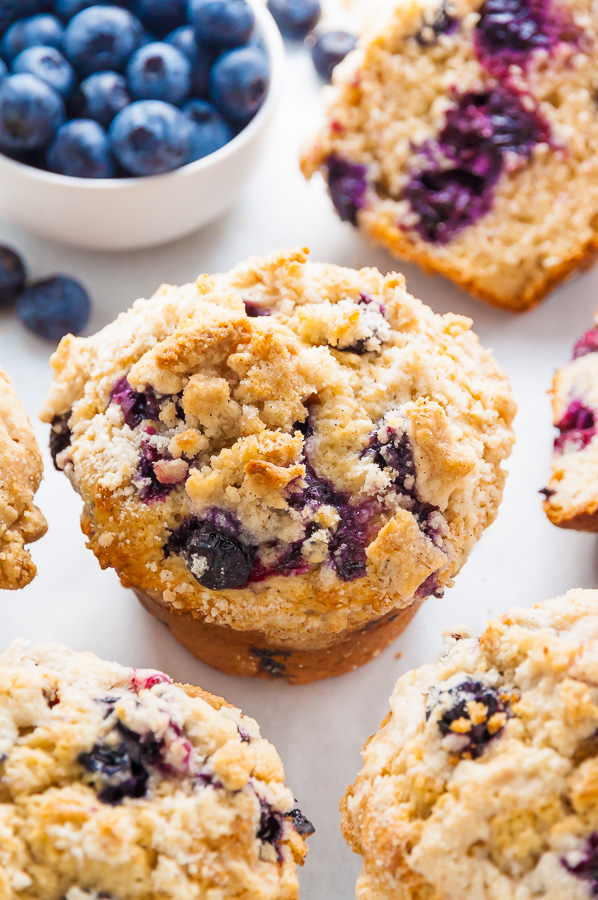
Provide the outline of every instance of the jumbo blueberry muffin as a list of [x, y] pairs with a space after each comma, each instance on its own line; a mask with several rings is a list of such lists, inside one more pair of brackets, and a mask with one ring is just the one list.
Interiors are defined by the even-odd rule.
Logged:
[[598, 250], [598, 109], [595, 98], [598, 81], [598, 15], [593, 0], [407, 0], [391, 6], [389, 13], [335, 72], [335, 84], [328, 95], [326, 125], [306, 150], [301, 163], [306, 177], [321, 171], [339, 216], [357, 226], [399, 258], [415, 261], [428, 271], [441, 273], [484, 300], [515, 311], [531, 307], [576, 268], [589, 264]]
[[43, 468], [41, 456], [30, 422], [5, 373], [0, 368], [0, 589], [19, 589], [28, 584], [36, 574], [36, 569], [26, 545], [39, 539], [45, 534], [47, 527], [45, 519], [34, 503], [34, 497], [42, 478]]
[[30, 648], [17, 641], [0, 659], [0, 897], [12, 900], [224, 900], [296, 900], [298, 893], [296, 866], [306, 854], [305, 837], [314, 832], [285, 785], [282, 765], [274, 747], [261, 737], [257, 723], [220, 699], [190, 685], [177, 685], [161, 672], [128, 668], [51, 643]]
[[593, 532], [598, 531], [598, 442], [597, 436], [598, 405], [598, 313], [596, 319], [597, 326], [584, 334], [575, 345], [572, 360], [564, 365], [556, 372], [553, 383], [552, 400], [555, 426], [559, 432], [554, 442], [551, 477], [548, 486], [541, 491], [545, 496], [544, 509], [550, 521], [561, 527]]
[[491, 623], [480, 636], [460, 627], [446, 637], [445, 649], [437, 661], [402, 676], [391, 698], [391, 712], [364, 748], [364, 768], [342, 803], [343, 829], [348, 842], [365, 860], [357, 888], [358, 900], [551, 900], [587, 900], [598, 895], [598, 591], [577, 590], [529, 609], [517, 608]]
[[470, 330], [471, 320], [452, 315], [438, 316], [406, 292], [403, 276], [311, 263], [300, 250], [249, 261], [225, 275], [205, 276], [184, 287], [163, 286], [151, 300], [141, 300], [93, 338], [65, 338], [53, 358], [55, 380], [43, 417], [52, 424], [51, 445], [57, 463], [84, 499], [83, 527], [102, 566], [112, 566], [148, 608], [169, 625], [176, 637], [207, 663], [233, 673], [308, 681], [346, 671], [368, 660], [397, 635], [425, 596], [442, 594], [497, 511], [505, 477], [500, 464], [511, 451], [514, 404], [504, 375]]

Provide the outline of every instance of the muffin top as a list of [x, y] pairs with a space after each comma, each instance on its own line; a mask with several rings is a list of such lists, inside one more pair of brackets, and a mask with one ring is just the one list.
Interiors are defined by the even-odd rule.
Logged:
[[201, 276], [196, 283], [177, 288], [164, 285], [150, 301], [141, 300], [92, 338], [65, 337], [53, 359], [55, 379], [43, 416], [52, 425], [52, 446], [57, 465], [66, 471], [85, 502], [83, 526], [102, 565], [115, 567], [124, 583], [158, 596], [175, 609], [194, 612], [220, 624], [269, 632], [278, 642], [299, 645], [316, 631], [324, 635], [363, 625], [448, 585], [481, 532], [495, 516], [505, 478], [499, 464], [510, 453], [514, 407], [505, 376], [470, 331], [471, 320], [452, 315], [438, 316], [407, 293], [403, 276], [370, 269], [358, 271], [308, 262], [305, 250], [252, 259], [225, 275]]
[[578, 590], [530, 609], [515, 609], [489, 625], [480, 637], [460, 628], [446, 636], [446, 648], [437, 661], [402, 676], [391, 697], [391, 713], [364, 749], [364, 768], [343, 802], [343, 832], [365, 861], [357, 893], [359, 900], [499, 900], [587, 900], [598, 895], [598, 643], [598, 591]]
[[36, 573], [36, 568], [25, 545], [42, 537], [47, 527], [45, 519], [33, 502], [35, 493], [41, 481], [43, 469], [41, 455], [30, 422], [5, 373], [0, 368], [0, 589], [18, 589], [29, 583]]
[[314, 830], [295, 806], [292, 794], [285, 785], [282, 765], [274, 747], [261, 737], [257, 724], [220, 699], [191, 686], [177, 685], [160, 672], [127, 668], [52, 643], [31, 648], [16, 642], [0, 659], [0, 896], [20, 900], [224, 900], [228, 897], [265, 900], [294, 900], [298, 895], [296, 865], [305, 856], [305, 836]]

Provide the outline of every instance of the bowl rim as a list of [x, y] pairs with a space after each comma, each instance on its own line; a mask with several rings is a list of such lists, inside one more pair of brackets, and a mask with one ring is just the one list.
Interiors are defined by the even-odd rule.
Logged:
[[280, 31], [265, 3], [258, 0], [247, 0], [256, 14], [256, 22], [264, 38], [270, 64], [270, 83], [266, 99], [252, 120], [225, 145], [207, 156], [168, 172], [153, 175], [98, 179], [69, 176], [52, 172], [12, 159], [0, 151], [0, 166], [18, 171], [32, 180], [70, 189], [95, 191], [102, 190], [122, 191], [149, 182], [154, 183], [168, 179], [183, 178], [205, 170], [240, 151], [252, 139], [269, 117], [270, 112], [276, 102], [283, 78], [284, 44]]

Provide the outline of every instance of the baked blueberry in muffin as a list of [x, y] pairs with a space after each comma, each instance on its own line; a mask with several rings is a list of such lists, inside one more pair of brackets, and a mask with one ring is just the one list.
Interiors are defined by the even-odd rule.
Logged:
[[201, 276], [194, 285], [161, 288], [152, 300], [139, 302], [93, 338], [65, 338], [54, 357], [55, 382], [45, 410], [55, 459], [84, 499], [83, 527], [102, 566], [111, 567], [199, 658], [228, 671], [304, 682], [351, 669], [377, 654], [405, 625], [423, 597], [442, 594], [464, 562], [473, 544], [496, 514], [504, 480], [501, 462], [511, 451], [514, 406], [505, 377], [469, 329], [471, 321], [452, 315], [438, 316], [406, 292], [403, 276], [310, 263], [302, 250], [249, 261], [225, 275]]
[[0, 769], [2, 778], [0, 880], [2, 896], [16, 900], [168, 900], [250, 898], [257, 900], [294, 900], [298, 897], [297, 864], [302, 864], [306, 851], [305, 838], [315, 831], [285, 786], [282, 765], [274, 747], [261, 737], [257, 723], [220, 699], [192, 686], [174, 684], [164, 673], [128, 668], [54, 644], [29, 647], [17, 641], [0, 659]]
[[377, 732], [364, 747], [364, 767], [342, 802], [344, 837], [364, 861], [356, 892], [359, 900], [588, 900], [598, 891], [598, 804], [595, 785], [598, 774], [598, 591], [576, 590], [530, 609], [516, 608], [490, 624], [480, 635], [461, 627], [445, 637], [445, 648], [436, 661], [401, 676], [390, 699], [391, 711]]
[[598, 443], [596, 439], [598, 418], [598, 327], [585, 333], [575, 344], [572, 359], [556, 372], [553, 383], [552, 400], [555, 427], [559, 430], [554, 442], [551, 476], [547, 487], [542, 490], [545, 498], [544, 509], [551, 522], [561, 527], [587, 531], [598, 531]]
[[427, 270], [443, 274], [481, 298], [502, 307], [521, 311], [540, 301], [546, 293], [580, 265], [590, 263], [598, 247], [598, 107], [596, 103], [598, 14], [589, 0], [412, 0], [392, 6], [382, 22], [337, 69], [328, 101], [326, 126], [302, 154], [304, 175], [322, 174], [339, 217], [357, 226], [401, 259], [413, 260]]

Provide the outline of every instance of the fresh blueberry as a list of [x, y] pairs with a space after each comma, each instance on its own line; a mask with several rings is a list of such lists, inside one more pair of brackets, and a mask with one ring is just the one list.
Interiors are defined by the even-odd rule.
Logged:
[[593, 410], [587, 406], [579, 399], [574, 399], [569, 404], [562, 417], [556, 425], [560, 433], [554, 441], [554, 448], [556, 452], [562, 452], [566, 448], [580, 450], [585, 448], [592, 440], [596, 433], [596, 416]]
[[50, 170], [63, 175], [81, 178], [109, 178], [115, 173], [107, 132], [95, 121], [84, 119], [75, 119], [68, 122], [60, 128], [47, 154], [47, 160]]
[[64, 120], [64, 105], [59, 95], [41, 80], [30, 74], [15, 74], [7, 78], [0, 86], [0, 150], [11, 152], [32, 151], [47, 147]]
[[210, 70], [214, 60], [214, 54], [206, 45], [200, 44], [196, 41], [194, 30], [191, 26], [185, 26], [175, 30], [166, 38], [166, 42], [172, 45], [185, 54], [191, 64], [191, 89], [194, 96], [207, 97], [209, 90], [209, 80]]
[[11, 305], [22, 291], [25, 285], [26, 277], [26, 270], [23, 262], [19, 254], [9, 247], [5, 246], [0, 246], [0, 306], [5, 307]]
[[134, 12], [148, 31], [159, 36], [163, 36], [187, 23], [187, 0], [136, 0], [134, 7]]
[[176, 108], [161, 101], [152, 100], [136, 101], [121, 111], [114, 120], [110, 128], [113, 152], [122, 166], [129, 174], [141, 176], [159, 174], [174, 170], [184, 164], [189, 159], [191, 147], [191, 126], [187, 118]]
[[210, 79], [210, 98], [214, 104], [227, 119], [239, 124], [244, 124], [252, 118], [263, 104], [269, 88], [269, 68], [266, 56], [255, 47], [244, 47], [226, 53], [217, 59], [212, 69]]
[[255, 16], [249, 4], [244, 0], [189, 0], [188, 4], [189, 14], [189, 20], [194, 28], [198, 41], [209, 43], [221, 48], [232, 48], [246, 44], [250, 39], [255, 23]]
[[317, 72], [326, 83], [331, 82], [333, 70], [356, 46], [356, 39], [352, 34], [342, 31], [329, 31], [319, 35], [312, 47], [312, 59]]
[[183, 108], [183, 112], [192, 123], [191, 140], [191, 153], [189, 161], [194, 161], [206, 157], [228, 143], [235, 136], [232, 128], [224, 119], [215, 107], [203, 100], [193, 99]]
[[82, 82], [72, 98], [70, 105], [71, 112], [78, 118], [88, 118], [94, 120], [107, 129], [115, 117], [119, 112], [131, 103], [124, 76], [115, 72], [106, 71], [92, 74]]
[[35, 46], [47, 46], [61, 49], [63, 44], [64, 30], [62, 25], [56, 17], [47, 14], [43, 14], [16, 21], [7, 31], [0, 45], [0, 51], [5, 61], [10, 63], [25, 49]]
[[288, 38], [302, 41], [315, 27], [321, 16], [321, 5], [319, 0], [268, 0], [267, 6], [283, 35]]
[[163, 42], [154, 42], [146, 45], [134, 53], [129, 62], [126, 72], [127, 82], [130, 93], [137, 100], [160, 100], [179, 106], [188, 96], [191, 89], [191, 64], [185, 54], [170, 44]]
[[165, 547], [166, 555], [173, 553], [181, 556], [190, 572], [202, 586], [210, 590], [238, 589], [247, 586], [255, 563], [255, 549], [243, 543], [240, 538], [233, 533], [233, 527], [224, 522], [217, 521], [213, 523], [191, 519], [172, 533]]
[[271, 678], [279, 679], [287, 676], [287, 667], [285, 663], [292, 656], [292, 651], [273, 651], [255, 647], [251, 647], [250, 652], [257, 659], [258, 665], [258, 670]]
[[41, 79], [58, 93], [66, 100], [71, 94], [75, 85], [75, 74], [69, 63], [58, 49], [51, 47], [34, 46], [25, 50], [17, 56], [13, 63], [13, 73], [29, 73]]
[[89, 296], [82, 284], [70, 276], [56, 275], [29, 284], [17, 300], [16, 311], [18, 317], [26, 327], [38, 335], [49, 340], [58, 341], [67, 333], [79, 334], [86, 326], [90, 316], [91, 304]]
[[131, 55], [143, 42], [143, 29], [139, 20], [126, 10], [115, 7], [93, 6], [79, 13], [71, 20], [66, 29], [64, 38], [66, 55], [75, 68], [83, 75], [88, 75], [94, 72], [107, 70], [122, 71]]
[[542, 49], [549, 50], [559, 39], [559, 27], [551, 9], [552, 4], [547, 0], [486, 0], [480, 10], [480, 17], [474, 32], [476, 50], [484, 65], [491, 69], [495, 68], [497, 63], [504, 68], [512, 64], [525, 65], [528, 56], [535, 50]]
[[150, 732], [146, 735], [142, 735], [130, 729], [119, 721], [116, 727], [118, 742], [98, 742], [90, 750], [79, 754], [78, 762], [90, 776], [90, 780], [101, 802], [118, 806], [126, 797], [140, 798], [145, 796], [152, 768], [159, 765], [163, 743]]

